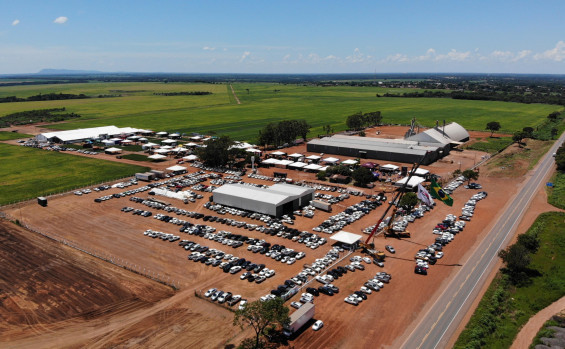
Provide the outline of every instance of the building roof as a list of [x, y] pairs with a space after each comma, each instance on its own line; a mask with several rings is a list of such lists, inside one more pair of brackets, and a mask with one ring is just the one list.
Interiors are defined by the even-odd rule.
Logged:
[[419, 143], [423, 142], [428, 143], [437, 143], [445, 145], [449, 144], [454, 141], [445, 135], [441, 132], [435, 129], [429, 129], [408, 138], [406, 140], [415, 141]]
[[175, 172], [180, 171], [185, 171], [187, 168], [183, 166], [177, 165], [173, 165], [175, 166], [168, 167], [167, 170]]
[[[408, 182], [407, 187], [413, 188], [417, 186], [419, 184], [425, 181], [425, 179], [419, 176], [412, 176]], [[399, 180], [400, 181], [395, 182], [395, 186], [399, 186], [400, 187], [404, 185], [404, 183], [406, 183], [408, 179], [408, 177], [405, 177]]]
[[443, 130], [448, 137], [455, 141], [460, 142], [469, 139], [470, 136], [467, 130], [457, 123], [453, 122], [446, 125], [445, 124], [445, 128], [441, 127], [439, 128], [440, 132], [443, 128]]
[[307, 194], [312, 193], [316, 190], [314, 189], [306, 186], [302, 186], [291, 184], [280, 183], [276, 183], [269, 188], [271, 190], [286, 193], [293, 195], [302, 196]]
[[418, 142], [400, 139], [395, 140], [366, 137], [362, 137], [338, 135], [333, 135], [335, 136], [311, 140], [308, 144], [313, 144], [327, 146], [359, 149], [357, 150], [376, 151], [394, 153], [408, 154], [424, 156], [427, 151], [437, 151], [439, 147], [436, 144], [435, 146], [418, 144]]
[[92, 138], [98, 138], [102, 135], [108, 135], [112, 136], [124, 134], [129, 134], [144, 131], [144, 130], [127, 127], [121, 128], [111, 125], [113, 126], [107, 126], [91, 128], [62, 131], [42, 133], [38, 137], [49, 139], [57, 138], [63, 142], [67, 142], [80, 140]]
[[330, 239], [340, 242], [348, 244], [352, 244], [360, 240], [362, 237], [361, 235], [355, 234], [349, 232], [343, 231], [339, 231], [339, 232], [330, 237]]
[[217, 188], [212, 192], [215, 194], [217, 193], [235, 196], [245, 199], [271, 204], [278, 205], [289, 201], [293, 198], [287, 194], [273, 190], [247, 185], [237, 183], [235, 184], [226, 184]]

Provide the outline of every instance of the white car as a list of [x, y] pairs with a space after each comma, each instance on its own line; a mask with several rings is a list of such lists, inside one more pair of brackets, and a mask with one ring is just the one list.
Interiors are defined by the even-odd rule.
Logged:
[[204, 295], [205, 297], [209, 297], [213, 295], [213, 293], [217, 291], [217, 289], [216, 288], [212, 288], [208, 290]]
[[367, 294], [371, 294], [372, 292], [372, 290], [364, 286], [363, 285], [360, 289], [363, 293]]
[[239, 306], [239, 310], [241, 310], [245, 309], [246, 303], [247, 305], [247, 300], [243, 299], [245, 300], [241, 300]]
[[435, 256], [437, 259], [441, 259], [443, 257], [444, 253], [440, 251], [441, 252], [437, 252]]
[[357, 299], [351, 296], [349, 296], [344, 299], [345, 302], [353, 305], [358, 305], [358, 303], [359, 303]]
[[313, 324], [312, 329], [315, 331], [317, 331], [322, 328], [324, 324], [323, 325], [323, 321], [319, 320], [318, 320]]

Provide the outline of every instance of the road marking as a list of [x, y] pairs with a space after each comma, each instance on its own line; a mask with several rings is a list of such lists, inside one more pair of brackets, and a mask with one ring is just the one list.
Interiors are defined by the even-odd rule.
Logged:
[[[445, 313], [450, 305], [476, 268], [483, 260], [485, 255], [492, 247], [494, 243], [502, 237], [497, 249], [497, 252], [507, 239], [511, 231], [513, 231], [517, 223], [521, 222], [521, 216], [530, 203], [540, 185], [540, 180], [548, 175], [552, 165], [550, 154], [559, 146], [565, 137], [565, 133], [555, 143], [538, 165], [536, 170], [531, 177], [517, 194], [512, 204], [512, 208], [503, 213], [507, 218], [503, 221], [497, 221], [487, 236], [497, 229], [498, 231], [473, 268], [452, 298], [438, 317], [436, 321], [424, 337], [418, 348], [422, 346]], [[434, 349], [438, 346], [447, 331], [451, 326], [453, 322], [485, 273], [490, 267], [494, 258], [497, 254], [493, 254], [464, 300], [459, 307], [449, 323], [435, 344]], [[444, 292], [436, 301], [426, 315], [432, 311], [443, 295], [447, 293], [451, 288], [451, 284], [455, 282], [463, 270], [461, 270], [452, 280]], [[401, 347], [405, 347], [423, 321], [421, 321], [414, 330], [413, 330]], [[513, 223], [503, 236], [501, 235], [505, 230], [504, 228], [508, 225], [511, 218], [515, 221]], [[516, 218], [515, 215], [519, 207], [521, 208]]]

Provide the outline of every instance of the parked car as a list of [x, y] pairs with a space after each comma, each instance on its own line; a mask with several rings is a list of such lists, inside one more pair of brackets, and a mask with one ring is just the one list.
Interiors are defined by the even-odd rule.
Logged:
[[324, 321], [318, 320], [313, 324], [312, 329], [316, 331], [317, 331], [322, 328], [324, 324], [323, 322]]
[[386, 244], [385, 249], [392, 254], [395, 254], [396, 251], [395, 250], [391, 245], [387, 245]]

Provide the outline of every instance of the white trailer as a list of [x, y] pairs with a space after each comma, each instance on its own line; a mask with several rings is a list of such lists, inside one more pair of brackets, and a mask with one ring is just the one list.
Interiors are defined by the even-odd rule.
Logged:
[[330, 212], [332, 211], [331, 204], [327, 202], [320, 200], [312, 200], [311, 203], [311, 205], [318, 209], [322, 210], [326, 212]]
[[313, 303], [306, 303], [293, 313], [292, 313], [290, 317], [290, 321], [289, 325], [285, 326], [283, 333], [285, 336], [290, 337], [300, 329], [304, 325], [310, 320], [314, 317], [315, 307]]

